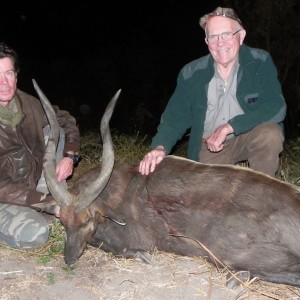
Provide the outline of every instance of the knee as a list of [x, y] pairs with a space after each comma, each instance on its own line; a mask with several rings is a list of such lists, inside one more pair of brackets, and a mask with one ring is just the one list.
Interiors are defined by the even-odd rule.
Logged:
[[[47, 242], [49, 237], [49, 229], [47, 221], [41, 214], [29, 208], [25, 207], [16, 207], [17, 214], [14, 210], [12, 214], [8, 213], [4, 216], [5, 222], [1, 226], [0, 234], [0, 238], [1, 242], [2, 242], [10, 247], [20, 249], [33, 249], [37, 248], [41, 246]], [[14, 209], [14, 206], [11, 207]]]
[[37, 213], [37, 214], [34, 218], [30, 218], [27, 223], [23, 228], [22, 232], [19, 237], [18, 242], [20, 248], [25, 249], [32, 249], [37, 248], [43, 245], [48, 241], [49, 235], [49, 228], [48, 224], [46, 220], [41, 214]]
[[284, 137], [282, 128], [279, 125], [275, 124], [261, 124], [254, 129], [255, 134], [254, 135], [254, 140], [256, 140], [256, 142], [262, 146], [281, 152], [283, 148]]

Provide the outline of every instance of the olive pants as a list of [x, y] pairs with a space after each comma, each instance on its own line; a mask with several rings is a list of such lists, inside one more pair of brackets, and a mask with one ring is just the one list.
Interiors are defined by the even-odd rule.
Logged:
[[[41, 212], [40, 213], [29, 207], [5, 204], [0, 204], [0, 243], [3, 243], [13, 248], [24, 249], [33, 249], [38, 247], [47, 242], [49, 235], [49, 229], [48, 222]], [[61, 128], [60, 135], [56, 156], [56, 160], [59, 161], [63, 156], [65, 134]], [[37, 185], [36, 190], [46, 194], [49, 193], [47, 185], [43, 173]], [[45, 143], [47, 143], [50, 134], [50, 130], [49, 126], [44, 128]], [[65, 181], [65, 185], [67, 189], [67, 184]]]
[[208, 150], [205, 142], [202, 142], [199, 161], [203, 163], [218, 164], [235, 164], [248, 160], [251, 169], [262, 172], [273, 177], [275, 177], [279, 164], [279, 155], [282, 151], [284, 138], [282, 129], [279, 125], [266, 123], [258, 126], [249, 132], [240, 135], [226, 141], [225, 141], [223, 150], [219, 152], [215, 153]]

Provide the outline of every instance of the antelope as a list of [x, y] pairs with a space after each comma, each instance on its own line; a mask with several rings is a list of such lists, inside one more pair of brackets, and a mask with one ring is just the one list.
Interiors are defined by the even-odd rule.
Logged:
[[60, 220], [66, 231], [64, 257], [66, 265], [72, 265], [78, 261], [88, 244], [127, 258], [139, 257], [146, 262], [151, 262], [151, 254], [154, 249], [185, 256], [202, 256], [217, 266], [225, 266], [234, 272], [244, 271], [249, 272], [250, 276], [276, 283], [281, 283], [300, 287], [300, 193], [296, 186], [241, 166], [204, 164], [169, 154], [156, 168], [154, 172], [146, 176], [141, 175], [138, 170], [138, 163], [115, 163], [114, 152], [109, 124], [120, 90], [114, 96], [108, 105], [102, 118], [100, 128], [103, 145], [101, 164], [82, 175], [70, 190], [64, 190], [57, 181], [55, 175], [55, 148], [58, 132], [58, 126], [52, 106], [35, 81], [35, 88], [48, 116], [53, 136], [48, 142], [44, 160], [44, 173], [51, 193], [60, 207]]

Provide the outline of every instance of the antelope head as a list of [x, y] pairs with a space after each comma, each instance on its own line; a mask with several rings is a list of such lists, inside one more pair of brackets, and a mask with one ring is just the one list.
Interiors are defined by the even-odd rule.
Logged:
[[50, 102], [44, 94], [33, 78], [33, 85], [40, 99], [46, 113], [51, 129], [51, 135], [46, 146], [43, 164], [44, 175], [50, 192], [60, 207], [60, 212], [59, 214], [60, 220], [66, 231], [66, 236], [64, 253], [64, 257], [66, 264], [70, 265], [75, 263], [82, 254], [86, 247], [88, 240], [95, 232], [101, 216], [101, 212], [99, 207], [92, 204], [101, 193], [107, 184], [111, 175], [114, 165], [114, 152], [112, 140], [109, 127], [109, 122], [121, 90], [117, 91], [109, 103], [101, 120], [100, 129], [103, 144], [103, 148], [101, 162], [101, 170], [93, 180], [86, 182], [84, 188], [77, 189], [77, 191], [73, 193], [63, 187], [56, 179], [56, 162], [55, 155], [59, 132], [59, 127], [54, 110]]

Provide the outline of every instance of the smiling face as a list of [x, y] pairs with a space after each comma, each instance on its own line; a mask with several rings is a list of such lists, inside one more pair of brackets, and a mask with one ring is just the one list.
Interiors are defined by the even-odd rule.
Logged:
[[240, 30], [241, 26], [234, 20], [226, 17], [220, 16], [215, 16], [208, 19], [206, 29], [206, 36], [219, 35], [225, 32], [229, 32], [234, 33], [241, 30], [233, 36], [232, 40], [227, 41], [223, 40], [221, 36], [218, 37], [218, 41], [212, 44], [208, 43], [207, 38], [205, 40], [208, 46], [208, 48], [211, 54], [219, 67], [227, 68], [231, 69], [235, 62], [238, 56], [239, 49], [242, 44], [246, 34], [246, 32], [244, 29]]

